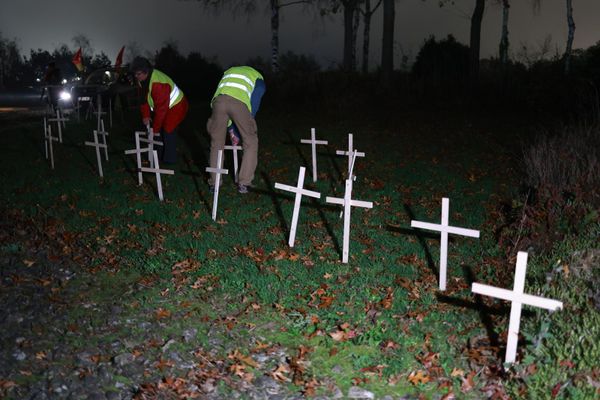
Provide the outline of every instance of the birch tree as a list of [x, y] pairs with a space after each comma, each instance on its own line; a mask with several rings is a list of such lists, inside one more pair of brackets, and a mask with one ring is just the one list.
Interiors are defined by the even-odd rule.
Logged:
[[[271, 39], [271, 68], [273, 73], [279, 72], [279, 38], [280, 16], [280, 10], [285, 7], [301, 4], [307, 5], [313, 3], [313, 0], [269, 0], [270, 19]], [[234, 15], [244, 14], [242, 15], [250, 15], [256, 12], [258, 1], [252, 0], [196, 0], [202, 3], [206, 7], [215, 10], [220, 10], [227, 7]]]
[[572, 0], [566, 0], [567, 13], [568, 35], [566, 47], [564, 57], [564, 71], [566, 75], [570, 74], [571, 67], [572, 51], [572, 47], [574, 39], [575, 25], [573, 14]]
[[499, 46], [499, 59], [502, 65], [507, 65], [508, 61], [509, 37], [508, 25], [510, 4], [509, 0], [501, 0], [502, 4], [502, 21], [501, 38]]
[[395, 9], [395, 0], [383, 0], [383, 27], [382, 46], [381, 63], [382, 83], [387, 86], [391, 81], [393, 69], [393, 55], [394, 33]]
[[481, 28], [485, 5], [485, 0], [475, 0], [475, 5], [471, 19], [470, 38], [470, 42], [469, 46], [470, 52], [469, 70], [472, 83], [476, 83], [478, 79], [479, 71], [480, 44], [481, 42]]
[[362, 72], [366, 74], [368, 71], [369, 60], [370, 42], [370, 34], [371, 18], [375, 11], [379, 8], [382, 3], [382, 0], [378, 0], [374, 7], [371, 9], [371, 0], [364, 0], [364, 11], [361, 7], [360, 11], [363, 17], [363, 41], [362, 64]]

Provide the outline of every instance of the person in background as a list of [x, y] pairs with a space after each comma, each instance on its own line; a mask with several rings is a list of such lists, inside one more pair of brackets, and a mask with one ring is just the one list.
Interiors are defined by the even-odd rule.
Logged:
[[138, 83], [143, 86], [147, 93], [146, 100], [141, 106], [142, 121], [144, 125], [149, 126], [152, 121], [151, 128], [155, 136], [160, 135], [163, 145], [159, 153], [160, 162], [167, 164], [176, 164], [176, 130], [185, 117], [188, 110], [188, 102], [183, 93], [168, 75], [151, 66], [150, 61], [143, 57], [136, 57], [131, 64], [130, 69]]
[[[233, 144], [239, 143], [240, 136], [243, 144], [243, 155], [238, 178], [238, 192], [244, 194], [248, 192], [248, 188], [252, 183], [257, 165], [258, 147], [257, 125], [255, 119], [255, 115], [259, 108], [262, 97], [266, 90], [266, 86], [262, 74], [254, 68], [247, 66], [234, 66], [225, 71], [211, 100], [212, 113], [207, 122], [207, 131], [211, 139], [210, 158], [210, 165], [214, 167], [217, 162], [218, 151], [224, 149], [228, 132]], [[211, 174], [209, 181], [210, 189], [214, 191], [215, 174]], [[239, 137], [235, 133], [239, 131]]]
[[[55, 62], [50, 62], [47, 66], [45, 75], [44, 76], [44, 80], [47, 98], [49, 103], [51, 104], [53, 108], [57, 107], [62, 83], [62, 74], [60, 68], [57, 67]], [[44, 94], [42, 91], [42, 98]]]

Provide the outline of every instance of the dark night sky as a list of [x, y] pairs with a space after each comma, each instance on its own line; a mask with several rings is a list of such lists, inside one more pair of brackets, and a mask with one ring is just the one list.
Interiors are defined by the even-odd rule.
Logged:
[[[174, 39], [183, 53], [196, 50], [208, 57], [214, 57], [225, 66], [234, 63], [242, 63], [250, 57], [261, 56], [268, 60], [270, 52], [269, 15], [266, 10], [268, 0], [260, 0], [259, 11], [249, 18], [243, 16], [235, 18], [225, 12], [218, 15], [205, 11], [195, 1], [165, 0], [0, 0], [0, 30], [5, 37], [16, 38], [24, 54], [28, 54], [30, 48], [53, 49], [64, 42], [73, 49], [72, 37], [79, 33], [87, 35], [95, 52], [104, 51], [113, 61], [120, 47], [135, 41], [145, 50], [158, 49], [166, 40]], [[468, 44], [469, 22], [474, 0], [457, 0], [455, 6], [439, 8], [436, 0], [399, 0], [396, 6], [395, 45], [395, 66], [399, 65], [403, 53], [412, 60], [426, 37], [433, 34], [440, 39], [451, 33], [461, 42]], [[280, 38], [281, 51], [291, 50], [299, 54], [312, 54], [325, 67], [341, 61], [343, 36], [340, 16], [322, 20], [299, 6], [283, 8], [281, 15]], [[526, 44], [532, 52], [536, 52], [547, 37], [551, 37], [552, 53], [564, 51], [567, 34], [564, 0], [543, 0], [540, 12], [535, 15], [528, 0], [512, 0], [510, 27], [512, 54], [516, 53], [521, 44]], [[600, 40], [600, 0], [574, 0], [574, 16], [577, 27], [574, 48], [585, 48]], [[501, 21], [501, 8], [488, 2], [482, 30], [482, 58], [497, 53]], [[373, 66], [380, 61], [381, 9], [373, 17], [371, 60]]]

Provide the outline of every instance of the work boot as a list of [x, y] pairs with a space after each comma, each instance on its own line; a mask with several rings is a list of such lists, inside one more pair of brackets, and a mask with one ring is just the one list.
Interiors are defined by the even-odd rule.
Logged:
[[242, 194], [247, 194], [248, 192], [248, 186], [242, 184], [238, 184], [237, 187], [239, 193]]

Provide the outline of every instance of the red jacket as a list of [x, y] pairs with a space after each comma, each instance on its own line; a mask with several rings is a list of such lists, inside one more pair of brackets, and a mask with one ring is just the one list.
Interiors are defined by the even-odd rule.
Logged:
[[[153, 130], [156, 133], [163, 131], [167, 133], [172, 133], [175, 128], [180, 124], [186, 115], [188, 110], [188, 102], [185, 96], [176, 105], [169, 109], [169, 97], [171, 89], [168, 84], [156, 82], [152, 84], [152, 90], [151, 95], [154, 103]], [[150, 107], [146, 100], [141, 106], [142, 118], [150, 118], [151, 114]]]

